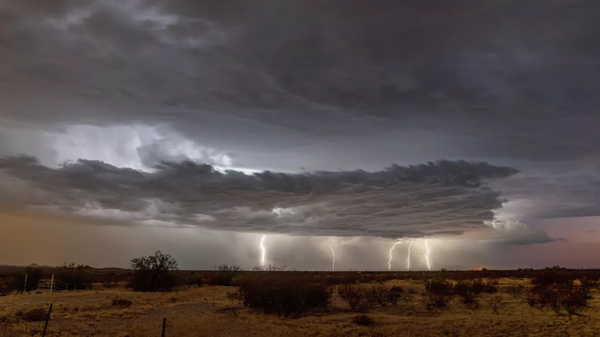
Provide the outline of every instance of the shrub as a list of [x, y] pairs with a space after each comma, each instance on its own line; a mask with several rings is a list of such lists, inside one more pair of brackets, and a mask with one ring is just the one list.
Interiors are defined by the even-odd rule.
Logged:
[[428, 310], [433, 310], [437, 309], [446, 308], [448, 304], [454, 296], [453, 285], [449, 280], [443, 279], [436, 279], [432, 280], [428, 280], [425, 286], [426, 291], [425, 295], [426, 295], [425, 303]]
[[514, 298], [516, 298], [520, 296], [524, 293], [525, 289], [526, 288], [522, 285], [518, 285], [516, 286], [511, 286], [506, 288], [506, 292]]
[[498, 292], [498, 286], [497, 288], [498, 282], [497, 280], [488, 280], [485, 284], [483, 288], [483, 292], [490, 294], [493, 294]]
[[132, 301], [127, 299], [121, 298], [116, 298], [112, 300], [111, 305], [111, 306], [123, 308], [127, 308], [131, 306], [132, 305]]
[[500, 313], [500, 309], [506, 304], [502, 299], [500, 296], [495, 296], [488, 300], [488, 305], [493, 311], [495, 313], [499, 315]]
[[[20, 291], [24, 289], [24, 286], [26, 291], [36, 290], [39, 279], [43, 279], [43, 274], [41, 270], [37, 268], [27, 268], [25, 269], [11, 274], [2, 292], [9, 292], [17, 290]], [[27, 283], [25, 286], [25, 276], [27, 273]]]
[[389, 303], [393, 305], [397, 305], [397, 302], [400, 297], [401, 299], [402, 291], [403, 293], [403, 288], [399, 286], [395, 286], [395, 287], [390, 288], [387, 293], [387, 299]]
[[132, 279], [130, 281], [129, 286], [135, 291], [149, 292], [162, 291], [170, 291], [176, 284], [176, 277], [173, 272], [173, 271], [178, 269], [176, 260], [169, 254], [163, 254], [159, 249], [154, 255], [146, 256], [134, 259], [131, 262], [131, 266], [134, 271]]
[[471, 288], [470, 290], [474, 295], [478, 295], [486, 291], [486, 286], [481, 279], [473, 279], [471, 282], [470, 287]]
[[364, 285], [359, 283], [353, 284], [344, 284], [338, 286], [338, 293], [341, 298], [349, 305], [352, 311], [358, 311], [365, 312], [372, 308], [375, 301], [371, 293], [371, 290]]
[[378, 284], [371, 287], [368, 292], [368, 296], [370, 296], [372, 302], [376, 302], [378, 303], [383, 307], [385, 307], [387, 303], [388, 297], [388, 289], [385, 285], [381, 284]]
[[287, 316], [293, 314], [299, 314], [315, 308], [323, 308], [329, 305], [332, 292], [331, 288], [323, 283], [309, 279], [305, 277], [270, 275], [241, 275], [234, 280], [234, 285], [239, 286], [238, 293], [231, 293], [227, 295], [232, 301], [241, 300], [246, 307], [266, 313], [270, 313]]
[[239, 275], [241, 268], [235, 265], [231, 265], [222, 264], [214, 267], [218, 272], [215, 276], [211, 277], [211, 284], [226, 286], [232, 286], [232, 281], [235, 277]]
[[47, 312], [45, 309], [37, 308], [39, 309], [34, 309], [27, 311], [22, 314], [21, 319], [24, 321], [31, 322], [44, 321], [47, 317]]
[[353, 322], [354, 323], [360, 326], [370, 326], [374, 324], [374, 321], [370, 316], [363, 314], [355, 316], [352, 320]]
[[83, 265], [77, 265], [74, 263], [69, 263], [63, 265], [59, 270], [56, 275], [56, 279], [78, 289], [87, 289], [91, 288], [92, 284], [92, 278], [91, 274], [86, 270], [90, 267]]
[[530, 306], [540, 309], [549, 308], [560, 314], [560, 310], [564, 310], [570, 315], [577, 315], [588, 306], [588, 302], [592, 297], [590, 293], [590, 289], [582, 283], [581, 285], [575, 285], [574, 280], [567, 275], [556, 272], [552, 269], [534, 277], [531, 281], [532, 286], [527, 293], [527, 301]]
[[580, 279], [580, 283], [582, 287], [590, 289], [598, 288], [599, 284], [598, 279], [594, 277], [590, 277], [588, 276]]
[[463, 280], [457, 282], [453, 289], [454, 294], [460, 297], [462, 302], [469, 308], [472, 310], [478, 309], [480, 307], [479, 303], [476, 298], [485, 288], [480, 279], [475, 279], [471, 281]]

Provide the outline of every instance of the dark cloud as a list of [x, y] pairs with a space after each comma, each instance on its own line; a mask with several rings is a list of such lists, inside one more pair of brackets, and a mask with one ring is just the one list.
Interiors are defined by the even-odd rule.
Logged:
[[516, 169], [462, 161], [443, 161], [408, 167], [393, 165], [382, 171], [373, 172], [357, 171], [320, 172], [291, 174], [266, 171], [250, 175], [231, 170], [224, 173], [217, 171], [210, 165], [188, 162], [172, 163], [164, 162], [151, 173], [116, 167], [102, 162], [82, 160], [54, 169], [42, 166], [32, 157], [8, 157], [0, 160], [0, 168], [5, 175], [4, 180], [12, 179], [41, 192], [39, 198], [18, 199], [4, 194], [5, 202], [20, 203], [34, 211], [51, 211], [80, 216], [102, 218], [125, 224], [148, 223], [179, 226], [194, 225], [223, 230], [285, 233], [294, 235], [341, 236], [419, 237], [426, 235], [457, 235], [471, 228], [482, 227], [484, 221], [493, 219], [493, 210], [501, 207], [500, 193], [483, 184], [484, 180], [505, 178], [516, 173]]
[[[596, 130], [600, 125], [597, 111], [600, 97], [594, 89], [600, 85], [596, 72], [600, 69], [600, 50], [595, 42], [600, 39], [595, 14], [600, 9], [597, 1], [481, 1], [463, 0], [450, 4], [440, 1], [369, 2], [307, 1], [243, 3], [228, 1], [61, 1], [55, 6], [36, 6], [31, 2], [2, 4], [0, 10], [9, 23], [0, 36], [3, 115], [14, 122], [83, 124], [164, 123], [207, 146], [240, 153], [238, 159], [244, 166], [259, 167], [274, 152], [288, 157], [278, 165], [285, 169], [354, 166], [352, 155], [380, 167], [390, 162], [384, 153], [414, 163], [441, 157], [514, 160], [569, 160], [594, 153], [600, 139]], [[419, 137], [423, 151], [406, 144]]]
[[[305, 235], [369, 235], [387, 237], [459, 234], [494, 218], [499, 221], [600, 215], [599, 145], [600, 29], [597, 22], [599, 1], [522, 0], [388, 1], [301, 0], [248, 2], [221, 0], [51, 1], [24, 0], [0, 2], [0, 201], [3, 207], [52, 212], [98, 219], [93, 223], [148, 224], [173, 227], [188, 224], [210, 228]], [[552, 242], [545, 233], [519, 229], [503, 239], [506, 244]], [[439, 158], [487, 162], [520, 169], [451, 161], [411, 168], [407, 166]], [[40, 162], [24, 157], [7, 157], [23, 154], [39, 158]], [[379, 170], [393, 161], [402, 165]], [[248, 175], [251, 170], [272, 171]], [[75, 161], [57, 168], [65, 160]]]

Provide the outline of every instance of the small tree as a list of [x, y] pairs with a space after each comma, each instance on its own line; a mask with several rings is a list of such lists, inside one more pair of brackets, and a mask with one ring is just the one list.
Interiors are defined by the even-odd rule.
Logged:
[[177, 261], [169, 254], [164, 254], [159, 250], [157, 250], [154, 255], [145, 256], [133, 259], [131, 262], [131, 268], [135, 271], [129, 285], [134, 291], [150, 292], [159, 291], [170, 291], [175, 285], [175, 276], [173, 271], [178, 269]]

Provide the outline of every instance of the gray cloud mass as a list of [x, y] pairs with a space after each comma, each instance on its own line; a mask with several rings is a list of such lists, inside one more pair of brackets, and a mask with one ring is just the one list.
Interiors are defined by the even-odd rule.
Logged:
[[[193, 225], [222, 230], [279, 233], [315, 236], [376, 236], [392, 238], [434, 235], [457, 235], [471, 228], [481, 227], [484, 221], [493, 219], [493, 210], [502, 206], [501, 193], [486, 186], [482, 180], [503, 178], [517, 173], [515, 169], [461, 161], [443, 161], [408, 167], [394, 165], [378, 172], [349, 171], [288, 174], [267, 171], [250, 175], [235, 171], [218, 172], [209, 165], [186, 162], [161, 164], [151, 173], [116, 167], [102, 162], [82, 160], [54, 169], [43, 166], [32, 157], [8, 157], [0, 160], [0, 170], [11, 178], [19, 180], [42, 192], [36, 197], [30, 195], [19, 201], [31, 212], [56, 212], [103, 219], [123, 224], [138, 223], [170, 224], [176, 226]], [[8, 189], [9, 194], [1, 193], [5, 200], [15, 197]]]
[[[194, 0], [17, 0], [0, 2], [0, 207], [8, 211], [61, 214], [105, 223], [168, 226], [200, 226], [213, 229], [323, 236], [378, 236], [387, 238], [454, 235], [489, 227], [506, 234], [505, 243], [519, 245], [554, 241], [545, 233], [518, 225], [533, 219], [600, 215], [600, 93], [599, 0], [436, 0], [374, 1], [318, 0], [264, 1]], [[422, 165], [442, 157], [448, 160]]]

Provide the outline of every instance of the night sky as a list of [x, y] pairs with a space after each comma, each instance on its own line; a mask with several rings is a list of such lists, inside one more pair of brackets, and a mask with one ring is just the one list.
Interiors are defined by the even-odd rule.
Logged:
[[[600, 45], [600, 2], [596, 0], [369, 0], [272, 0], [250, 1], [218, 0], [10, 0], [0, 2], [0, 264], [61, 264], [67, 260], [99, 267], [126, 267], [132, 258], [159, 250], [173, 254], [182, 268], [211, 268], [220, 262], [249, 268], [264, 263], [313, 270], [331, 270], [333, 249], [338, 270], [404, 270], [411, 241], [411, 270], [540, 267], [558, 265], [572, 267], [600, 267]], [[264, 235], [265, 261], [261, 261], [260, 242]]]

